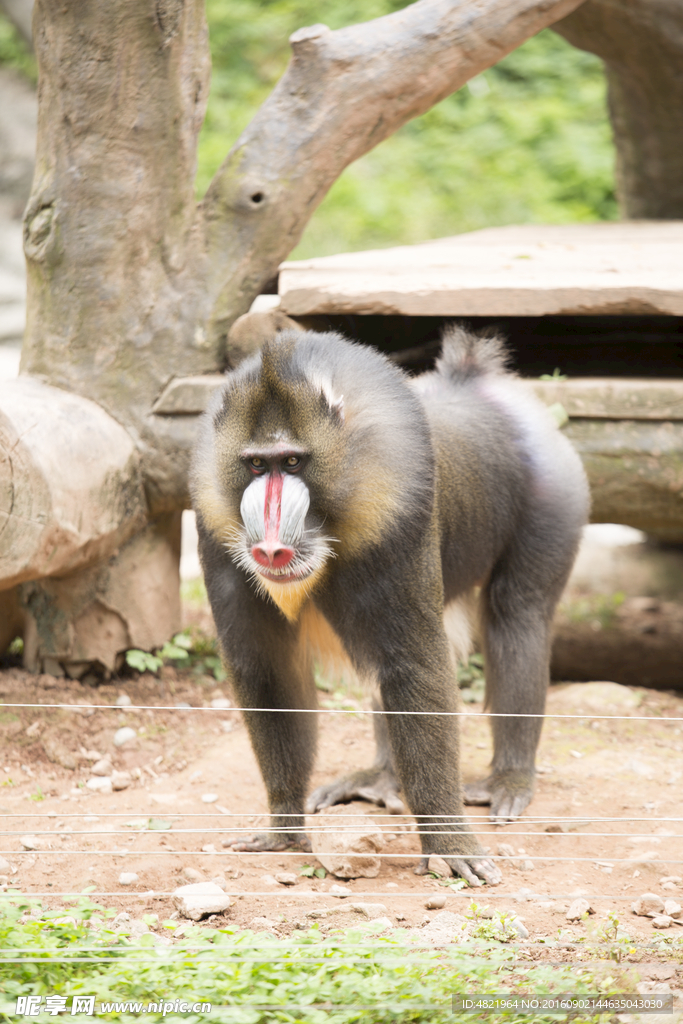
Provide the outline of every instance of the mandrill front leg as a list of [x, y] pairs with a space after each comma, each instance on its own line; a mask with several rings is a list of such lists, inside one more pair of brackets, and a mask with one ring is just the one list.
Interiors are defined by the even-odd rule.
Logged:
[[[292, 849], [311, 852], [311, 844], [304, 831], [304, 802], [315, 754], [317, 725], [315, 714], [284, 711], [273, 712], [265, 711], [244, 711], [244, 716], [268, 795], [270, 814], [270, 828], [268, 832], [234, 840], [230, 845], [235, 851], [256, 852]], [[263, 687], [258, 694], [242, 692], [238, 683], [235, 688], [243, 707], [260, 705], [265, 708], [302, 707], [301, 691], [295, 692], [285, 701], [278, 687]]]
[[[333, 805], [347, 803], [356, 799], [364, 800], [387, 808], [390, 814], [406, 814], [406, 809], [400, 794], [401, 787], [395, 772], [392, 759], [390, 740], [385, 717], [380, 714], [373, 714], [373, 723], [376, 745], [376, 755], [374, 764], [368, 769], [358, 770], [317, 788], [309, 797], [306, 803], [306, 813], [313, 814]], [[377, 699], [373, 699], [372, 704], [374, 712], [381, 712], [382, 708], [381, 704]]]

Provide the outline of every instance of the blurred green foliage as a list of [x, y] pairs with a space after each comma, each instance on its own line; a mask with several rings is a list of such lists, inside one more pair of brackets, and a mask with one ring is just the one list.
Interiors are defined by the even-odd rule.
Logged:
[[[554, 223], [616, 219], [617, 209], [614, 191], [613, 146], [606, 108], [606, 84], [601, 60], [575, 48], [548, 29], [528, 41], [467, 86], [403, 128], [344, 172], [314, 215], [293, 258], [420, 241], [492, 225], [531, 222]], [[333, 29], [384, 15], [407, 5], [395, 0], [329, 0], [324, 6], [309, 0], [207, 0], [213, 65], [211, 96], [199, 150], [198, 192], [202, 195], [227, 151], [283, 73], [289, 58], [288, 36], [297, 28], [323, 21]]]
[[[572, 47], [549, 29], [527, 42], [449, 98], [403, 128], [344, 172], [314, 215], [293, 257], [297, 258], [349, 250], [409, 243], [493, 225], [530, 222], [554, 223], [614, 219], [617, 215], [614, 185], [612, 137], [606, 111], [603, 64], [595, 57]], [[197, 191], [201, 196], [225, 155], [279, 79], [289, 60], [288, 36], [298, 28], [324, 20], [333, 29], [388, 14], [406, 6], [405, 0], [328, 0], [324, 6], [313, 0], [207, 0], [213, 71], [208, 111], [199, 144]], [[34, 76], [33, 59], [6, 19], [0, 17], [0, 62], [9, 63]]]
[[37, 80], [37, 68], [35, 58], [15, 27], [4, 15], [0, 15], [0, 65], [10, 65], [22, 73], [34, 84]]

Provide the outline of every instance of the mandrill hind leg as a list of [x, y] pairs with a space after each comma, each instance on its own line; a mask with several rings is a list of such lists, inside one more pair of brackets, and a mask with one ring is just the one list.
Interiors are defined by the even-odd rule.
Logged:
[[[373, 725], [377, 750], [374, 764], [370, 768], [358, 770], [342, 777], [331, 783], [318, 787], [309, 797], [306, 803], [307, 813], [312, 814], [336, 804], [347, 803], [356, 799], [365, 800], [387, 808], [390, 814], [406, 814], [405, 806], [400, 794], [401, 786], [395, 772], [392, 759], [389, 735], [385, 715], [373, 714]], [[375, 713], [383, 710], [380, 701], [375, 698], [372, 703]]]
[[519, 817], [532, 799], [535, 779], [535, 758], [542, 728], [549, 677], [552, 616], [573, 561], [574, 549], [562, 537], [555, 550], [546, 530], [539, 528], [533, 538], [519, 544], [495, 568], [484, 594], [484, 650], [486, 662], [486, 697], [488, 708], [494, 714], [491, 720], [494, 748], [491, 774], [486, 779], [464, 787], [465, 803], [476, 805], [489, 804], [491, 821], [502, 825]]

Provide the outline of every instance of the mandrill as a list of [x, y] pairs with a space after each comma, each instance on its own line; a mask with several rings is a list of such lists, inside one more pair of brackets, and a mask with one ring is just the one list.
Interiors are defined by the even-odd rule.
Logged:
[[[377, 351], [332, 334], [285, 330], [230, 374], [205, 417], [194, 460], [191, 484], [205, 581], [222, 648], [245, 719], [268, 794], [272, 830], [236, 847], [250, 851], [308, 847], [303, 816], [358, 796], [402, 812], [401, 792], [419, 827], [424, 865], [430, 854], [437, 854], [472, 885], [500, 882], [500, 869], [487, 857], [464, 817], [459, 765], [455, 647], [460, 657], [468, 655], [468, 626], [474, 607], [486, 661], [487, 704], [493, 716], [494, 755], [489, 777], [464, 788], [464, 802], [491, 805], [491, 819], [501, 824], [521, 814], [533, 795], [535, 757], [547, 695], [552, 617], [572, 565], [589, 504], [586, 479], [579, 457], [523, 382], [507, 371], [502, 341], [449, 329], [435, 370], [412, 380]], [[316, 715], [296, 711], [316, 707], [312, 660], [322, 648], [341, 655], [377, 689], [375, 724], [376, 763], [317, 789], [306, 799], [316, 746]]]

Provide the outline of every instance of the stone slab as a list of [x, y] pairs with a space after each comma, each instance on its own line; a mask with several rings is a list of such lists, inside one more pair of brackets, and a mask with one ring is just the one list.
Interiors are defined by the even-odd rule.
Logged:
[[294, 317], [324, 313], [385, 314], [447, 316], [634, 315], [683, 315], [683, 221], [554, 225], [530, 225], [488, 229], [414, 245], [285, 262], [280, 267], [279, 286], [282, 312]]

